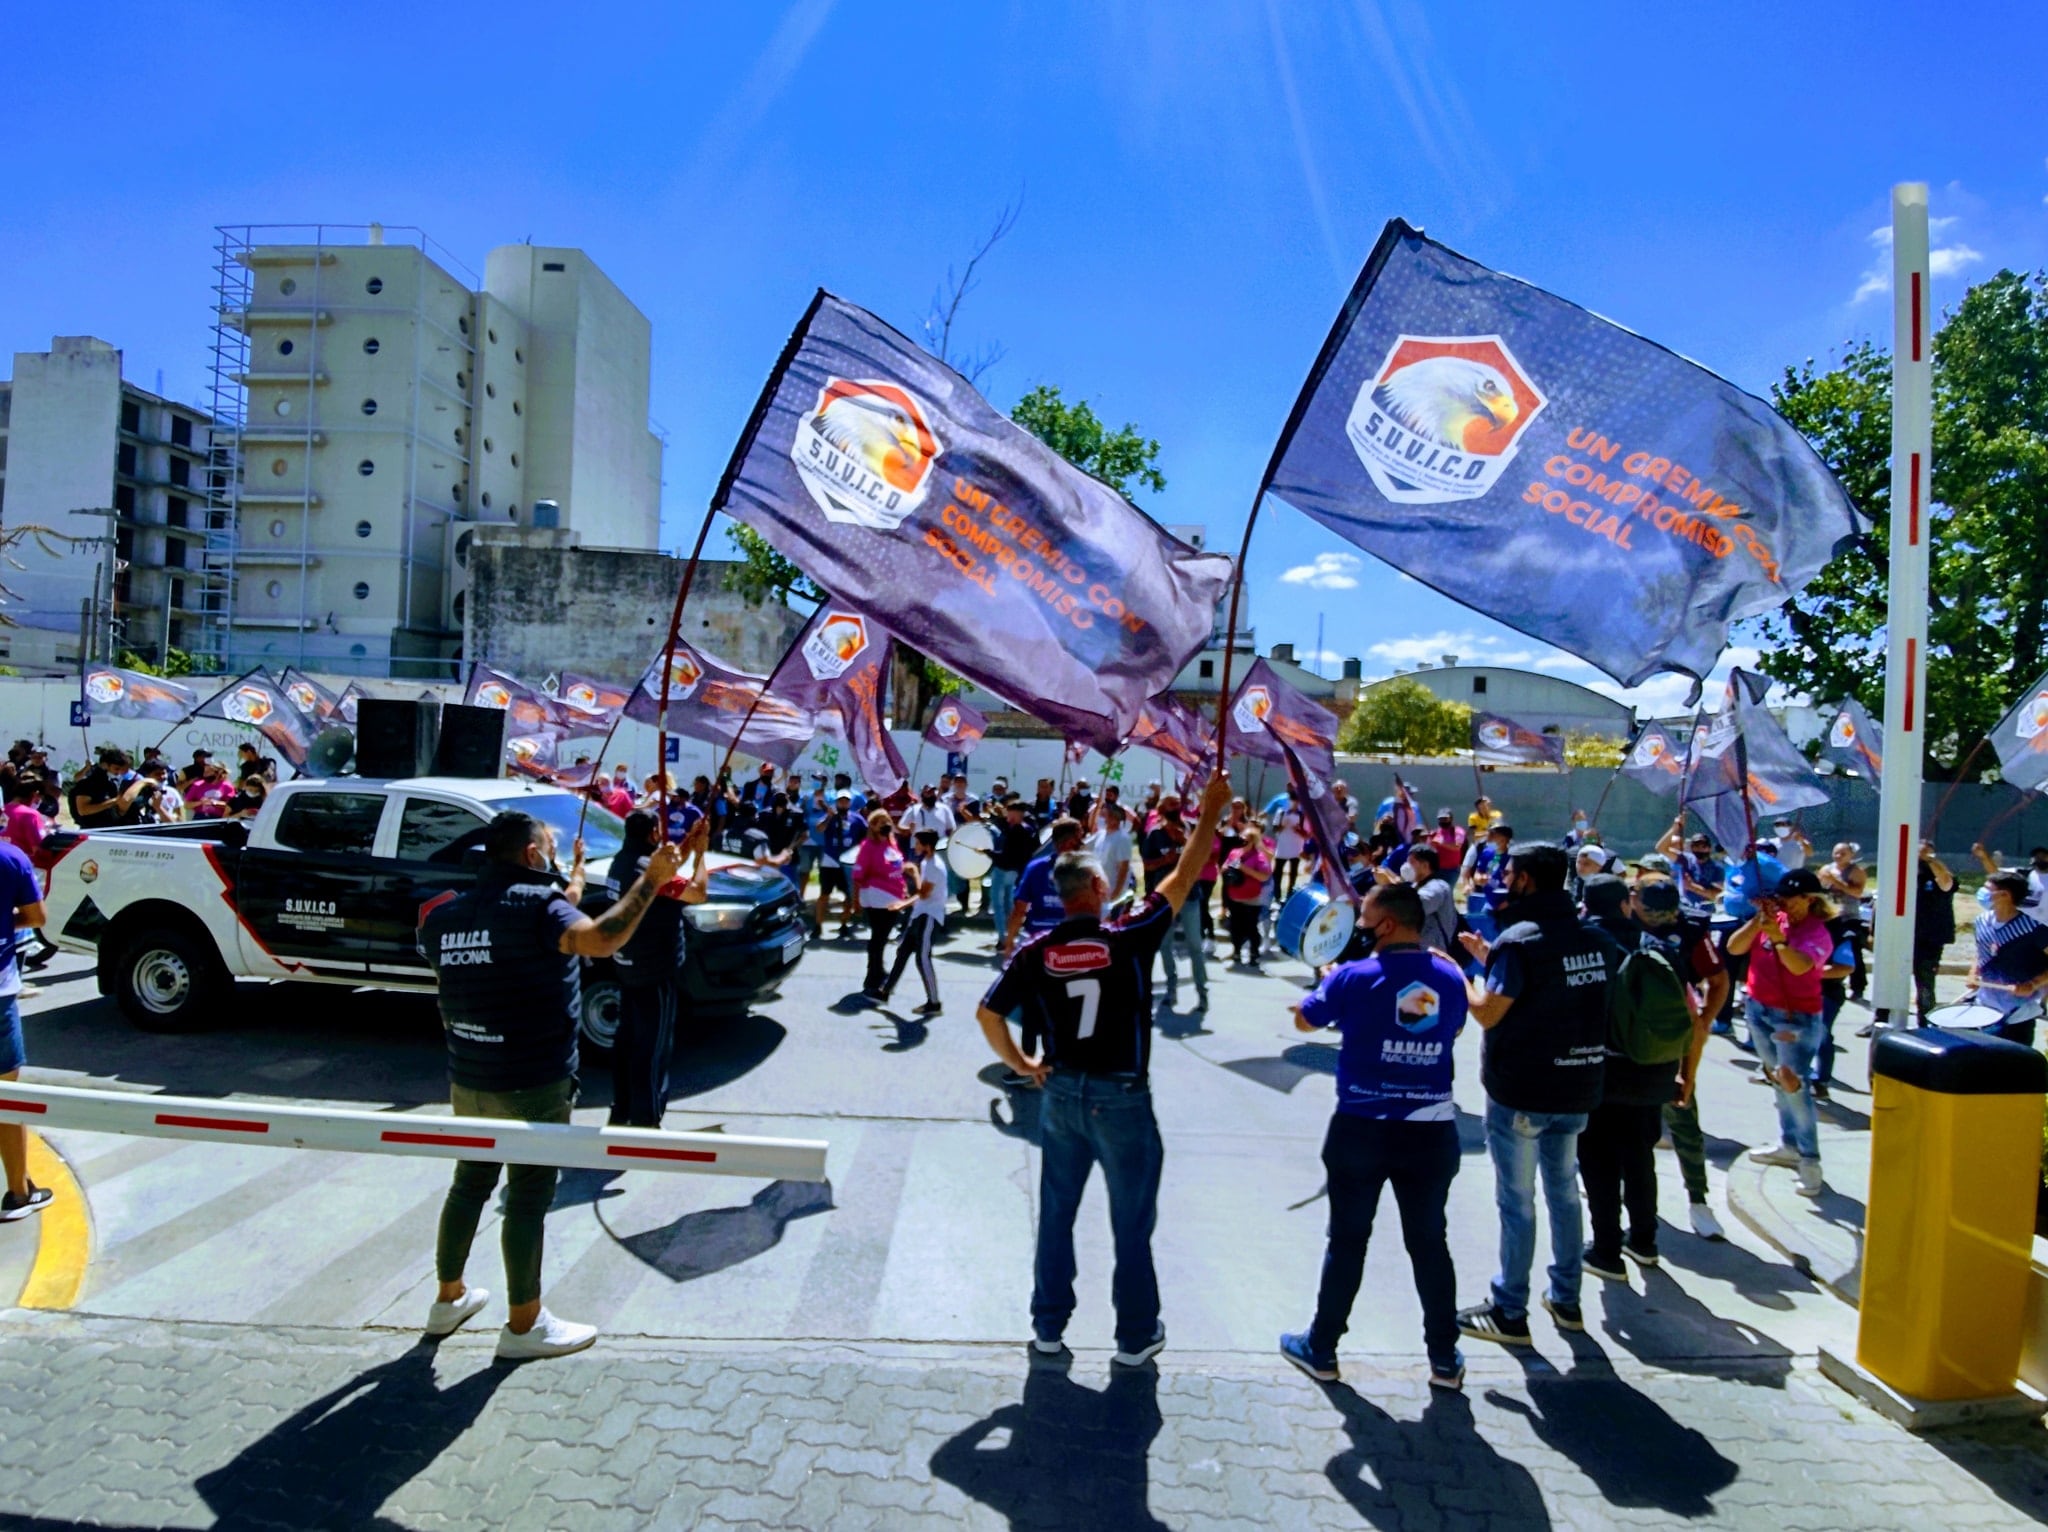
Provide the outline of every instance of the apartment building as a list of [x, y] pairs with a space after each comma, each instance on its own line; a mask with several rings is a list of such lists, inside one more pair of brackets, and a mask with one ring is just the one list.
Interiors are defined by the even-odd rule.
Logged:
[[75, 672], [83, 633], [89, 657], [112, 659], [126, 648], [156, 662], [167, 648], [186, 648], [219, 600], [223, 580], [206, 569], [209, 534], [225, 543], [225, 526], [209, 529], [211, 423], [207, 413], [124, 382], [122, 351], [94, 337], [55, 337], [48, 352], [15, 353], [11, 378], [0, 384], [0, 524], [11, 530], [42, 527], [51, 535], [19, 537], [9, 551], [16, 567], [0, 568], [8, 627], [0, 627], [0, 662], [33, 676]]
[[228, 583], [203, 647], [224, 668], [290, 664], [337, 673], [450, 679], [456, 672], [465, 597], [464, 534], [480, 523], [562, 528], [583, 544], [651, 550], [658, 539], [661, 443], [648, 426], [650, 324], [583, 251], [518, 244], [491, 251], [481, 282], [417, 230], [243, 226], [220, 230], [213, 400], [219, 438], [234, 466], [215, 499], [214, 511], [233, 528], [232, 545], [209, 555]]

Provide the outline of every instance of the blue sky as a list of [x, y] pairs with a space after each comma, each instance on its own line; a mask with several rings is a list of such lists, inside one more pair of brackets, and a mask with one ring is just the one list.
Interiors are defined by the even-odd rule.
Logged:
[[[1464, 252], [1586, 304], [1761, 392], [1784, 365], [1888, 329], [1879, 230], [1894, 180], [1932, 182], [1940, 301], [1999, 268], [2048, 265], [2048, 123], [2039, 108], [2048, 39], [2009, 8], [1863, 3], [1441, 7], [1401, 0], [923, 3], [913, 0], [592, 7], [418, 3], [408, 6], [16, 7], [0, 62], [7, 126], [0, 351], [44, 349], [53, 333], [93, 333], [125, 348], [130, 379], [198, 399], [206, 357], [211, 227], [220, 222], [338, 221], [418, 225], [476, 269], [491, 245], [531, 238], [585, 247], [654, 321], [654, 416], [668, 431], [663, 541], [686, 543], [765, 373], [815, 285], [825, 285], [909, 329], [1006, 201], [1023, 208], [961, 316], [964, 343], [1007, 350], [983, 385], [999, 406], [1048, 381], [1159, 438], [1169, 488], [1146, 508], [1233, 544], [1280, 424], [1356, 270], [1386, 218], [1400, 214]], [[1260, 646], [1287, 641], [1365, 659], [1369, 675], [1444, 652], [1595, 674], [1359, 556], [1282, 504], [1264, 512], [1248, 570]], [[1663, 705], [1684, 688], [1658, 683], [1640, 699]]]

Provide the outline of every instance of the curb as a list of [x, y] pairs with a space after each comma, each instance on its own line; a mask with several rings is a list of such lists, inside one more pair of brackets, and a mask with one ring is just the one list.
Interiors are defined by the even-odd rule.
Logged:
[[1862, 1253], [1861, 1231], [1854, 1236], [1852, 1257], [1825, 1247], [1800, 1226], [1813, 1216], [1801, 1198], [1801, 1217], [1796, 1220], [1772, 1203], [1765, 1180], [1773, 1171], [1744, 1154], [1727, 1171], [1727, 1200], [1730, 1211], [1750, 1230], [1788, 1259], [1792, 1266], [1850, 1306], [1859, 1306]]
[[39, 1215], [37, 1254], [16, 1304], [25, 1309], [68, 1310], [78, 1301], [91, 1260], [93, 1245], [90, 1212], [82, 1186], [56, 1148], [40, 1135], [32, 1132], [27, 1136], [30, 1178], [55, 1193], [47, 1210]]

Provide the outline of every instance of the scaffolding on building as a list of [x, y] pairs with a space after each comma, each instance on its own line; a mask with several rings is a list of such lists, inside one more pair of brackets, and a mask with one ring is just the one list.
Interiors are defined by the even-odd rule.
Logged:
[[207, 463], [204, 542], [201, 555], [200, 619], [190, 650], [197, 670], [220, 673], [229, 667], [242, 460], [241, 438], [246, 418], [247, 391], [241, 379], [248, 369], [251, 339], [240, 317], [249, 308], [255, 275], [243, 257], [250, 246], [250, 229], [216, 228], [213, 316], [208, 393], [212, 423]]

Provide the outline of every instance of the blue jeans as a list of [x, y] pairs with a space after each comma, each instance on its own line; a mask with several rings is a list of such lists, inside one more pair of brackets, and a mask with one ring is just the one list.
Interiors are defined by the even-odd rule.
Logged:
[[987, 879], [988, 902], [998, 940], [1007, 932], [1019, 873], [999, 868], [992, 868]]
[[[1192, 894], [1183, 905], [1175, 924], [1179, 935], [1186, 945], [1193, 984], [1199, 997], [1205, 1001], [1208, 994], [1205, 956], [1203, 951], [1201, 910]], [[1168, 995], [1173, 996], [1177, 989], [1178, 978], [1174, 952], [1175, 933], [1170, 930], [1160, 949]]]
[[1154, 1116], [1148, 1084], [1143, 1080], [1057, 1071], [1045, 1082], [1042, 1118], [1042, 1168], [1032, 1316], [1035, 1334], [1048, 1340], [1060, 1337], [1074, 1309], [1076, 1264], [1073, 1230], [1090, 1170], [1101, 1163], [1109, 1201], [1114, 1253], [1112, 1289], [1118, 1347], [1131, 1351], [1152, 1343], [1159, 1319], [1160, 1300], [1151, 1247], [1163, 1161], [1163, 1145]]
[[1823, 991], [1822, 1034], [1813, 1063], [1805, 1075], [1815, 1085], [1826, 1086], [1832, 1083], [1832, 1073], [1838, 1050], [1834, 1037], [1834, 1027], [1846, 1000], [1846, 995]]
[[1588, 1122], [1587, 1113], [1519, 1113], [1488, 1099], [1485, 1132], [1496, 1175], [1496, 1200], [1501, 1223], [1500, 1270], [1492, 1285], [1492, 1302], [1510, 1319], [1527, 1316], [1536, 1239], [1535, 1190], [1540, 1171], [1546, 1201], [1552, 1248], [1548, 1295], [1554, 1303], [1579, 1304], [1582, 1275], [1583, 1219], [1577, 1178], [1577, 1138]]
[[[1794, 1147], [1803, 1158], [1818, 1160], [1817, 1114], [1809, 1077], [1825, 1029], [1820, 1015], [1803, 1015], [1763, 1005], [1752, 997], [1748, 1000], [1746, 1014], [1749, 1032], [1764, 1071], [1772, 1080], [1783, 1142]], [[1790, 1093], [1779, 1086], [1774, 1074], [1779, 1066], [1788, 1067], [1799, 1079], [1799, 1090]]]

